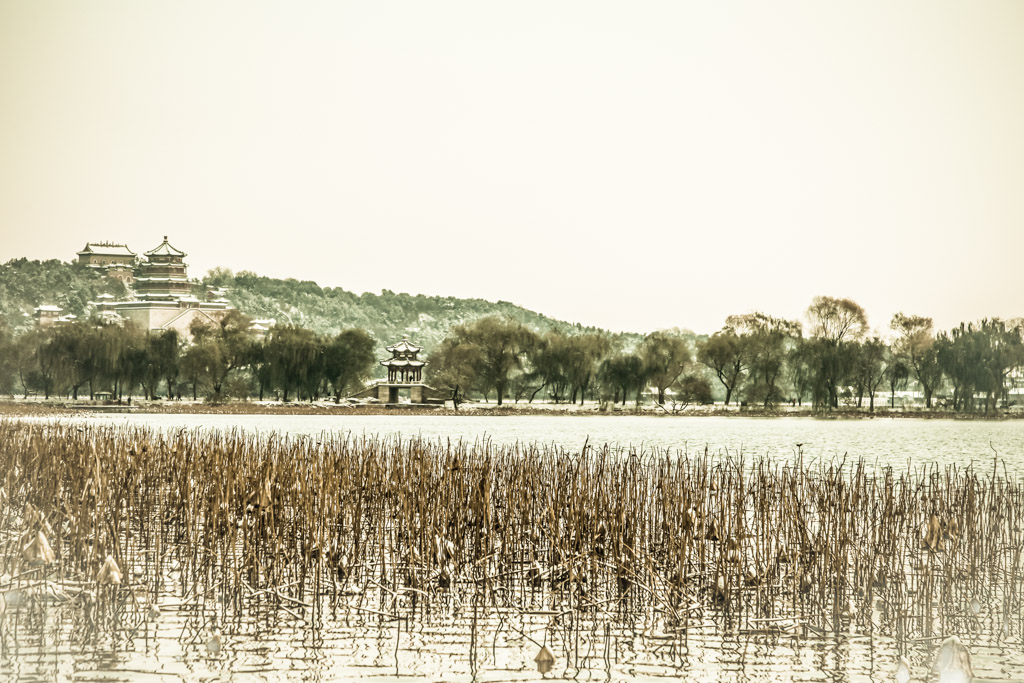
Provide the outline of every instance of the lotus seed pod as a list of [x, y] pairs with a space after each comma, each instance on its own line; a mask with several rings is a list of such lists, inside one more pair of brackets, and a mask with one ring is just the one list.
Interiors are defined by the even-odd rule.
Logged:
[[713, 593], [715, 600], [725, 603], [729, 602], [729, 591], [724, 576], [719, 575], [716, 581]]
[[934, 552], [938, 551], [941, 546], [941, 526], [938, 517], [932, 513], [922, 538], [922, 548]]
[[33, 541], [24, 548], [23, 553], [23, 557], [25, 561], [31, 564], [41, 564], [45, 565], [53, 563], [56, 559], [55, 554], [42, 530], [40, 530]]
[[112, 556], [108, 555], [104, 563], [97, 574], [96, 581], [101, 585], [120, 585], [122, 578], [122, 574], [116, 562]]
[[551, 671], [555, 662], [553, 654], [546, 646], [542, 646], [540, 651], [535, 658], [535, 662], [539, 673], [545, 674]]

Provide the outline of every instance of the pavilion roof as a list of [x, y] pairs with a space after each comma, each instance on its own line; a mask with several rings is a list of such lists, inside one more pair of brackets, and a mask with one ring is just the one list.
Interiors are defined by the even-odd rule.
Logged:
[[146, 256], [171, 256], [186, 257], [185, 253], [175, 248], [169, 244], [167, 236], [164, 236], [163, 242], [155, 248], [145, 253]]
[[391, 346], [387, 346], [386, 350], [392, 353], [409, 353], [407, 352], [417, 353], [421, 351], [422, 347], [410, 343], [407, 338], [403, 338], [401, 341]]
[[426, 363], [425, 361], [402, 359], [389, 359], [380, 361], [380, 364], [389, 367], [423, 367]]

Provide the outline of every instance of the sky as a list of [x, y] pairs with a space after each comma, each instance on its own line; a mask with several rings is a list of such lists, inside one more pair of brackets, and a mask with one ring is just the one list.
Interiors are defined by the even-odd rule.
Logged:
[[185, 252], [193, 277], [217, 266], [347, 288], [506, 300], [569, 322], [639, 332], [676, 327], [711, 333], [731, 314], [759, 311], [798, 320], [816, 294], [851, 298], [866, 309], [872, 327], [883, 332], [895, 311], [931, 316], [940, 329], [984, 317], [1024, 314], [1024, 1], [968, 0], [611, 2], [580, 0], [324, 2], [286, 1], [0, 0], [0, 263], [15, 258], [72, 260], [87, 241], [123, 241], [139, 253], [158, 245], [164, 235]]

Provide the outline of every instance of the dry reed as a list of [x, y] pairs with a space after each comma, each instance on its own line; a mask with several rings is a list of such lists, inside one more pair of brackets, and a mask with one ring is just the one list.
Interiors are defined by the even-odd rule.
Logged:
[[190, 431], [165, 434], [143, 429], [0, 421], [0, 595], [64, 601], [67, 613], [86, 627], [80, 633], [130, 632], [159, 614], [157, 596], [172, 593], [197, 608], [193, 631], [182, 636], [216, 642], [242, 612], [258, 609], [307, 619], [312, 626], [355, 609], [394, 619], [455, 595], [476, 609], [521, 609], [545, 603], [564, 639], [583, 623], [625, 622], [645, 613], [680, 633], [710, 616], [752, 633], [874, 632], [906, 640], [967, 631], [983, 608], [1018, 636], [1023, 628], [1024, 570], [1021, 561], [1024, 484], [998, 469], [920, 467], [900, 472], [859, 462], [810, 465], [661, 452], [617, 451], [586, 446], [575, 452], [541, 446], [322, 436], [312, 438]]

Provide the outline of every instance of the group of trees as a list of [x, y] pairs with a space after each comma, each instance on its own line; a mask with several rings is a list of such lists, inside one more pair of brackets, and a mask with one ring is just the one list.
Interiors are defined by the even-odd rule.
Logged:
[[39, 393], [45, 397], [64, 395], [74, 398], [86, 393], [91, 397], [101, 391], [131, 395], [137, 387], [148, 396], [157, 383], [165, 378], [169, 346], [172, 350], [170, 363], [176, 363], [178, 352], [177, 335], [145, 335], [130, 327], [96, 324], [86, 320], [46, 327], [35, 327], [19, 335], [12, 334], [5, 326], [0, 333], [0, 390], [12, 394], [16, 391]]
[[988, 319], [935, 334], [932, 319], [899, 313], [890, 320], [891, 342], [870, 333], [865, 311], [850, 299], [816, 297], [807, 311], [807, 336], [799, 322], [778, 319], [759, 313], [729, 317], [722, 329], [697, 346], [697, 359], [711, 371], [723, 388], [727, 405], [739, 391], [742, 401], [770, 406], [786, 399], [800, 403], [809, 398], [816, 408], [837, 409], [842, 397], [873, 410], [877, 396], [887, 391], [893, 404], [896, 392], [911, 385], [920, 392], [926, 407], [931, 408], [939, 392], [950, 391], [943, 404], [958, 411], [982, 409], [987, 412], [1009, 401], [1014, 372], [1024, 368], [1024, 329], [1019, 321], [1012, 323]]
[[874, 410], [877, 399], [886, 393], [892, 406], [897, 392], [910, 388], [918, 390], [929, 409], [941, 395], [942, 406], [960, 411], [991, 410], [1008, 403], [1016, 374], [1024, 370], [1024, 329], [1019, 321], [985, 320], [936, 334], [930, 318], [899, 313], [892, 318], [886, 339], [871, 331], [863, 308], [847, 298], [816, 297], [806, 311], [806, 325], [758, 312], [728, 317], [722, 329], [692, 345], [683, 334], [661, 331], [649, 334], [632, 345], [597, 331], [573, 334], [562, 331], [535, 332], [517, 321], [493, 317], [454, 327], [431, 356], [431, 382], [456, 396], [475, 395], [498, 400], [533, 400], [539, 395], [561, 403], [594, 398], [607, 402], [641, 401], [647, 393], [656, 404], [675, 411], [689, 404], [710, 401], [714, 382], [726, 405], [735, 402], [766, 407], [809, 401], [816, 409], [833, 410], [846, 403]]
[[5, 317], [8, 325], [16, 331], [26, 331], [34, 325], [33, 309], [40, 304], [58, 305], [64, 314], [87, 317], [91, 301], [95, 301], [104, 293], [121, 300], [128, 294], [125, 286], [117, 279], [105, 277], [101, 272], [80, 264], [71, 264], [55, 260], [42, 261], [19, 258], [0, 264], [0, 316]]
[[[454, 326], [429, 354], [428, 383], [458, 400], [474, 395], [499, 402], [544, 399], [562, 402], [640, 403], [646, 396], [667, 410], [677, 411], [690, 404], [710, 402], [716, 393], [728, 405], [735, 402], [770, 407], [789, 401], [826, 410], [853, 403], [873, 410], [878, 397], [887, 394], [891, 406], [897, 392], [910, 388], [920, 393], [925, 406], [989, 412], [1011, 401], [1010, 391], [1024, 372], [1024, 328], [1021, 321], [984, 320], [936, 333], [931, 318], [896, 313], [885, 338], [870, 330], [864, 309], [851, 300], [817, 296], [807, 310], [805, 324], [760, 313], [730, 316], [720, 330], [702, 339], [677, 331], [658, 331], [641, 338], [573, 327], [541, 331], [511, 317], [489, 316]], [[21, 331], [0, 322], [0, 392], [77, 397], [107, 390], [120, 398], [133, 395], [221, 399], [273, 394], [287, 400], [346, 396], [361, 390], [376, 368], [377, 348], [372, 334], [355, 327], [328, 335], [293, 324], [276, 324], [265, 337], [253, 334], [249, 318], [235, 309], [215, 323], [195, 323], [186, 342], [173, 332], [153, 333], [90, 319]]]
[[173, 330], [156, 333], [143, 332], [130, 324], [106, 324], [97, 320], [84, 320], [31, 329], [16, 336], [5, 326], [0, 326], [0, 392], [72, 397], [108, 392], [121, 399], [137, 395], [150, 399], [188, 395], [216, 400], [277, 392], [287, 401], [293, 398], [310, 399], [333, 396], [336, 400], [361, 387], [372, 372], [376, 358], [375, 340], [362, 329], [346, 329], [331, 338], [294, 325], [275, 325], [264, 338], [251, 332], [249, 318], [234, 309], [216, 323], [195, 322], [190, 329], [191, 340], [184, 340]]
[[674, 409], [682, 408], [684, 402], [711, 400], [711, 387], [703, 376], [693, 374], [692, 352], [686, 339], [680, 335], [667, 332], [655, 332], [642, 339], [633, 351], [622, 349], [622, 340], [600, 332], [568, 333], [554, 329], [540, 334], [514, 320], [490, 316], [454, 328], [430, 356], [430, 382], [437, 388], [447, 391], [457, 400], [468, 395], [494, 396], [499, 406], [508, 399], [532, 401], [539, 395], [557, 402], [581, 403], [589, 397], [608, 402], [640, 401], [647, 386], [656, 388], [658, 405], [665, 405], [667, 396], [671, 397]]

